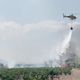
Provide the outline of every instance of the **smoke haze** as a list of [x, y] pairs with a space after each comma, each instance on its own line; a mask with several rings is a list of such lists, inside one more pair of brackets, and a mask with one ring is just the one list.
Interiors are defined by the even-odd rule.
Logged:
[[[72, 39], [74, 40], [76, 44], [77, 46], [78, 44], [78, 51], [80, 47], [79, 46], [80, 43], [79, 42], [80, 39], [78, 34], [80, 33], [79, 23], [78, 26], [78, 30], [74, 28], [74, 31], [72, 32], [70, 31], [69, 33], [70, 27], [68, 25], [63, 22], [51, 21], [45, 21], [33, 24], [26, 24], [22, 25], [12, 21], [10, 22], [0, 22], [0, 59], [4, 60], [11, 64], [11, 62], [13, 66], [14, 63], [26, 63], [28, 64], [33, 63], [37, 64], [38, 63], [42, 63], [47, 60], [51, 59], [53, 60], [58, 57], [59, 53], [56, 52], [64, 51], [64, 48], [65, 47], [67, 47], [66, 45], [69, 43], [70, 39]], [[72, 36], [72, 38], [71, 38], [71, 34]], [[61, 46], [65, 46], [63, 47]], [[73, 33], [73, 36], [72, 34]]]

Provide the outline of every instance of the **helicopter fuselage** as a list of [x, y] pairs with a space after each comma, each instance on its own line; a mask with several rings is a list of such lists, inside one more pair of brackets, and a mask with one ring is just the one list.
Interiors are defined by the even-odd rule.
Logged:
[[71, 15], [67, 16], [63, 15], [63, 17], [70, 18], [68, 19], [75, 20], [77, 17], [73, 15]]

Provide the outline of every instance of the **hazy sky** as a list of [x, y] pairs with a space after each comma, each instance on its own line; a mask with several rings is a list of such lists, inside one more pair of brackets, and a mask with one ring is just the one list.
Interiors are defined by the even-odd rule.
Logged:
[[79, 39], [80, 30], [79, 26], [80, 18], [80, 0], [0, 0], [0, 59], [1, 59], [12, 62], [10, 61], [12, 61], [28, 63], [40, 63], [47, 60], [51, 59], [55, 60], [54, 59], [58, 57], [56, 56], [60, 53], [56, 50], [60, 48], [63, 42], [65, 37], [68, 33], [69, 32], [69, 28], [67, 24], [65, 24], [67, 20], [64, 20], [62, 16], [64, 12], [64, 14], [71, 14], [73, 13], [78, 15], [79, 17], [77, 21], [77, 26], [78, 26], [74, 31], [72, 36], [73, 42], [74, 40], [79, 47], [78, 46], [78, 51], [80, 47], [79, 45], [80, 37]]
[[80, 8], [79, 10], [80, 4], [79, 5], [80, 1], [78, 0], [73, 0], [75, 1], [71, 0], [0, 0], [0, 20], [2, 21], [6, 20], [11, 21], [16, 21], [22, 23], [32, 23], [41, 21], [50, 20], [61, 20], [62, 16], [63, 13], [67, 14], [72, 13], [80, 14]]

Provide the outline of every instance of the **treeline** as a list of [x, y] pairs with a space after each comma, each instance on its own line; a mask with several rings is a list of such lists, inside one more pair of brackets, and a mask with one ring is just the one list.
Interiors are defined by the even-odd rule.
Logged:
[[59, 78], [60, 75], [65, 74], [65, 75], [68, 74], [70, 75], [71, 73], [71, 68], [61, 68], [57, 67], [55, 68], [24, 68], [10, 69], [1, 69], [0, 72], [0, 80], [46, 80], [51, 79], [51, 80], [56, 77]]

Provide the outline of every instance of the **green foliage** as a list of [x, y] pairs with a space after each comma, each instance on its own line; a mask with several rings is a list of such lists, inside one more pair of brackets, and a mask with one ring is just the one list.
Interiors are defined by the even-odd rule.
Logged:
[[62, 71], [65, 75], [69, 74], [70, 76], [72, 68], [63, 68]]
[[23, 79], [26, 80], [48, 80], [48, 76], [51, 75], [51, 76], [58, 75], [62, 75], [62, 73], [66, 74], [70, 74], [71, 73], [71, 69], [69, 68], [60, 68], [56, 67], [58, 68], [24, 68], [10, 69], [1, 69], [0, 72], [0, 78], [3, 80], [14, 80], [18, 78], [22, 75]]

